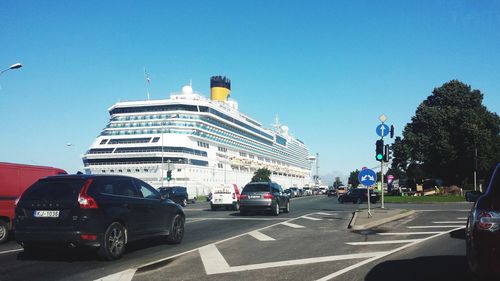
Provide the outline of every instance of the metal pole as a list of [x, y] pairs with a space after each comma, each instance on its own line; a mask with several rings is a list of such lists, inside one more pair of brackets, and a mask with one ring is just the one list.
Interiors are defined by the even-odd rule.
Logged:
[[475, 148], [474, 166], [474, 190], [477, 191], [477, 148]]
[[368, 212], [368, 218], [371, 218], [372, 217], [371, 212], [370, 196], [370, 188], [371, 187], [367, 186], [367, 196]]
[[160, 168], [161, 176], [161, 187], [165, 186], [164, 185], [164, 150], [163, 148], [164, 146], [163, 138], [164, 139], [163, 125], [161, 128], [162, 132], [161, 137], [161, 170]]
[[382, 194], [381, 199], [381, 208], [383, 209], [385, 208], [384, 203], [384, 172], [383, 168], [384, 164], [384, 162], [382, 159], [381, 164], [381, 190]]

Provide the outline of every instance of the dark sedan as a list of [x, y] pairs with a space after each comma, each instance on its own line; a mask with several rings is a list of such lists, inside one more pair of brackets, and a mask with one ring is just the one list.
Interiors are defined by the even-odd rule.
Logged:
[[[338, 197], [338, 203], [351, 202], [356, 204], [360, 204], [364, 202], [367, 202], [367, 189], [365, 188], [353, 188], [355, 189], [351, 189], [346, 193]], [[372, 190], [370, 190], [370, 201], [371, 203], [375, 203], [379, 200], [379, 196], [378, 193], [377, 193]]]

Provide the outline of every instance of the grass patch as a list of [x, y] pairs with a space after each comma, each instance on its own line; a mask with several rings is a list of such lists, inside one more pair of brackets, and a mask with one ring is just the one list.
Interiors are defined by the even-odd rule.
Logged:
[[205, 202], [207, 198], [207, 196], [203, 196], [204, 195], [200, 196], [197, 196], [196, 201], [199, 202]]
[[430, 195], [432, 196], [384, 196], [384, 202], [387, 203], [424, 203], [455, 202], [465, 202], [465, 198], [462, 196], [446, 196], [438, 195], [434, 196]]

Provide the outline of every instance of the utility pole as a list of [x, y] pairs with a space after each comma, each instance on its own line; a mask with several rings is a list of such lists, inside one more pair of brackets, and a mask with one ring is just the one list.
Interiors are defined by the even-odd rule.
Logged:
[[474, 165], [474, 190], [477, 191], [477, 162], [478, 158], [477, 151], [477, 147], [475, 147]]

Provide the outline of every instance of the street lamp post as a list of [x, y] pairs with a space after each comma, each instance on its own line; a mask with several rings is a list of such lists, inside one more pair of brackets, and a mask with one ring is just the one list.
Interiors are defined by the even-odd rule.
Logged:
[[1, 71], [0, 70], [0, 75], [9, 70], [13, 69], [17, 69], [22, 67], [22, 64], [20, 63], [16, 63], [12, 65], [8, 68]]

